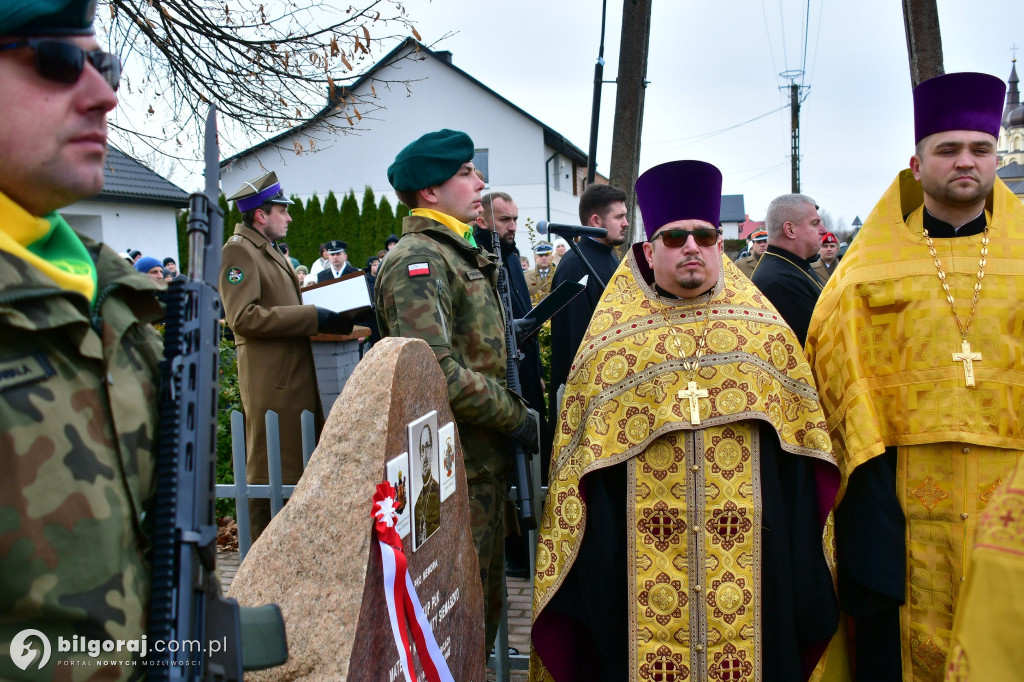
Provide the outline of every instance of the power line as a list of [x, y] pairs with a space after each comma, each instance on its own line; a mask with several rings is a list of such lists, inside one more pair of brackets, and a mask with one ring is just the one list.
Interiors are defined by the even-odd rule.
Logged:
[[811, 66], [811, 80], [813, 80], [813, 75], [817, 57], [820, 38], [820, 34], [823, 12], [823, 0], [819, 0], [819, 13], [815, 44], [814, 55]]
[[765, 0], [761, 0], [763, 17], [766, 31], [766, 35], [769, 43], [769, 50], [772, 63], [773, 74], [778, 72], [774, 59], [774, 51], [769, 28], [765, 5]]
[[756, 121], [775, 113], [788, 108], [789, 103], [745, 121], [720, 129], [696, 135], [654, 142], [648, 144], [671, 144], [679, 142], [686, 142], [682, 146], [687, 146], [707, 139], [722, 133], [728, 132], [742, 126]]
[[788, 65], [788, 49], [786, 43], [786, 34], [783, 11], [783, 5], [782, 7], [783, 0], [779, 0], [780, 29], [782, 37], [784, 64], [787, 71], [789, 70]]
[[747, 178], [742, 182], [749, 182], [752, 180], [767, 174], [784, 166], [789, 165], [789, 161], [784, 161], [763, 171]]
[[804, 86], [804, 77], [806, 73], [807, 50], [809, 30], [810, 0], [807, 0], [805, 7], [805, 18], [803, 34], [803, 52], [801, 64], [801, 69], [802, 73], [801, 78], [801, 86]]

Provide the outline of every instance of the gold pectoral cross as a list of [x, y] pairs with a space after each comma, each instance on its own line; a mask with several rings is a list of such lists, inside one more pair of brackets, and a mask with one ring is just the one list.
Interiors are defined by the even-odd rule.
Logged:
[[970, 345], [968, 341], [962, 340], [962, 352], [952, 354], [953, 361], [964, 362], [965, 385], [969, 387], [975, 386], [975, 382], [973, 362], [982, 360], [982, 356], [980, 352], [972, 353]]
[[688, 382], [688, 388], [678, 391], [677, 396], [680, 399], [688, 399], [690, 410], [690, 420], [692, 424], [696, 425], [700, 424], [698, 398], [704, 397], [708, 397], [709, 393], [706, 389], [699, 389], [697, 383], [692, 380]]

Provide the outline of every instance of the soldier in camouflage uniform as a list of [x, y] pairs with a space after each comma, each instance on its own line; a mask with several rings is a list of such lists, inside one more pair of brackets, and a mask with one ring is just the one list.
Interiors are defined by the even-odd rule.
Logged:
[[[93, 1], [40, 2], [25, 0], [0, 7], [0, 194], [0, 523], [0, 679], [87, 679], [124, 680], [144, 673], [129, 651], [102, 653], [103, 667], [87, 654], [60, 652], [57, 638], [83, 637], [89, 641], [140, 640], [146, 629], [150, 581], [146, 511], [153, 493], [158, 371], [163, 345], [151, 322], [163, 317], [154, 282], [112, 250], [74, 233], [56, 210], [98, 192], [103, 186], [107, 112], [114, 108], [120, 68], [116, 57], [101, 52], [92, 30]], [[77, 72], [61, 59], [75, 48], [86, 50]], [[50, 660], [41, 668], [42, 638], [24, 633], [31, 629], [43, 634], [50, 647]], [[18, 43], [20, 37], [53, 36], [52, 41]]]
[[485, 598], [486, 646], [493, 644], [503, 603], [502, 572], [504, 567], [503, 518], [506, 479], [512, 464], [507, 445], [510, 436], [525, 444], [536, 443], [536, 425], [521, 400], [506, 388], [506, 352], [502, 306], [497, 290], [498, 258], [471, 243], [472, 230], [467, 224], [480, 215], [483, 182], [473, 173], [474, 144], [466, 133], [445, 130], [425, 135], [401, 151], [387, 173], [399, 199], [413, 210], [404, 220], [402, 238], [382, 262], [376, 283], [376, 312], [381, 335], [421, 338], [431, 346], [447, 381], [449, 399], [463, 446], [474, 541], [478, 553]]

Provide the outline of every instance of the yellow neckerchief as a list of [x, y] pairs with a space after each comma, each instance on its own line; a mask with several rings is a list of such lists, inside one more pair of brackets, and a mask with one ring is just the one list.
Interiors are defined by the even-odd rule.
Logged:
[[471, 227], [451, 216], [432, 209], [424, 208], [415, 208], [410, 211], [410, 215], [425, 217], [436, 221], [444, 225], [474, 246], [477, 246], [473, 237], [473, 231]]
[[33, 216], [0, 191], [0, 250], [10, 253], [33, 266], [51, 279], [62, 288], [82, 293], [91, 303], [94, 299], [97, 286], [97, 277], [95, 265], [81, 241], [62, 217], [55, 211], [42, 218]]

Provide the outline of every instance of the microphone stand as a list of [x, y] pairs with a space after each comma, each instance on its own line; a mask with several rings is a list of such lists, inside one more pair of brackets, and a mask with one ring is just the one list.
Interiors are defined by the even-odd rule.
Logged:
[[576, 254], [580, 258], [590, 275], [600, 285], [602, 290], [607, 287], [607, 283], [600, 277], [598, 275], [581, 250], [573, 239], [570, 238], [566, 240], [570, 247]]

